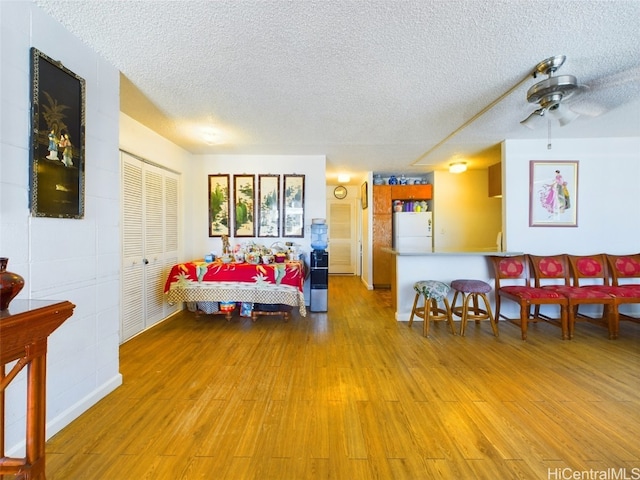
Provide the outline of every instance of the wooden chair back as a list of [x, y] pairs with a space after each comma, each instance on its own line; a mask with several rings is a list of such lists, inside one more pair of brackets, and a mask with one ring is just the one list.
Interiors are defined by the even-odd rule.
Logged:
[[540, 287], [544, 285], [558, 285], [571, 286], [571, 276], [568, 259], [566, 254], [560, 254], [556, 255], [550, 255], [544, 256], [528, 255], [534, 274], [534, 283], [536, 287]]
[[[567, 255], [571, 266], [573, 281], [574, 286], [595, 285], [609, 285], [609, 278], [606, 255], [602, 254], [596, 254], [592, 255]], [[582, 281], [587, 279], [587, 282]]]
[[508, 285], [513, 285], [518, 284], [524, 286], [530, 286], [531, 282], [528, 267], [527, 255], [516, 255], [514, 256], [491, 256], [489, 257], [493, 265], [495, 277], [495, 292], [501, 288], [503, 280], [509, 280]]
[[640, 253], [636, 254], [624, 255], [615, 255], [607, 254], [607, 259], [609, 267], [609, 271], [611, 276], [612, 285], [616, 286], [620, 285], [631, 284], [640, 286]]

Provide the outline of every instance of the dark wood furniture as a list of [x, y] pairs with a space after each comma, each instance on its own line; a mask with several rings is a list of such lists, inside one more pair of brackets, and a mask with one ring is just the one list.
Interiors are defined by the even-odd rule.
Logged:
[[[0, 358], [2, 366], [0, 370], [0, 415], [2, 422], [2, 428], [0, 432], [0, 478], [4, 475], [14, 475], [24, 479], [45, 479], [46, 371], [46, 357], [48, 336], [73, 314], [74, 305], [67, 301], [35, 300], [14, 300], [8, 309], [0, 312]], [[5, 389], [26, 365], [27, 369], [26, 449], [26, 458], [13, 458], [5, 456], [4, 434], [5, 430]], [[5, 364], [18, 360], [7, 374], [5, 371]]]

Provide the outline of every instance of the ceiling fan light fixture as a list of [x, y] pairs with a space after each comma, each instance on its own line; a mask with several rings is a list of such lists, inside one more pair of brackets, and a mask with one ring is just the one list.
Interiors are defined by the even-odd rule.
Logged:
[[464, 173], [467, 169], [467, 163], [465, 162], [454, 162], [449, 165], [449, 172], [455, 174]]
[[560, 126], [564, 126], [570, 123], [578, 117], [579, 115], [565, 107], [561, 108], [560, 104], [559, 104], [549, 110], [550, 114], [557, 120]]

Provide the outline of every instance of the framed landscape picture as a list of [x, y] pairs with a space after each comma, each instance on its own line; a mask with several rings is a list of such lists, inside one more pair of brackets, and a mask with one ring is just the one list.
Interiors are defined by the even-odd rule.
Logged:
[[229, 195], [229, 174], [217, 174], [215, 175], [208, 175], [208, 193], [209, 227], [209, 237], [219, 237], [223, 235], [229, 236], [230, 230]]
[[79, 219], [84, 217], [84, 198], [85, 150], [84, 146], [85, 124], [85, 80], [35, 48], [30, 49], [31, 87], [30, 184], [30, 192], [29, 203], [32, 216], [39, 217], [73, 218]]
[[255, 213], [255, 202], [254, 198], [255, 184], [255, 175], [234, 175], [234, 237], [251, 237], [255, 236], [255, 225], [254, 221]]
[[530, 217], [529, 226], [534, 227], [546, 226], [563, 227], [577, 227], [578, 193], [578, 161], [530, 161], [530, 190], [529, 195]]
[[280, 237], [279, 223], [280, 219], [280, 175], [258, 175], [259, 192], [258, 195], [259, 200], [258, 211], [258, 237]]
[[283, 175], [283, 182], [284, 195], [283, 202], [283, 221], [284, 237], [304, 237], [304, 199], [305, 179], [305, 175], [293, 175]]

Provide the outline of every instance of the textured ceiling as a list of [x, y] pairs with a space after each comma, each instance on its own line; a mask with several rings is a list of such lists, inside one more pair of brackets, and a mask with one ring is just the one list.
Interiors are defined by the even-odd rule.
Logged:
[[[526, 90], [537, 81], [530, 75], [538, 61], [561, 53], [568, 57], [558, 74], [572, 74], [591, 88], [573, 99], [572, 108], [585, 114], [564, 128], [552, 122], [552, 138], [599, 136], [640, 136], [640, 3], [636, 1], [534, 1], [424, 0], [208, 1], [34, 1], [122, 72], [121, 110], [193, 153], [327, 154], [327, 181], [333, 182], [337, 173], [427, 171], [444, 167], [457, 156], [467, 159], [473, 169], [496, 162], [479, 154], [507, 138], [535, 138], [547, 145], [547, 120], [533, 131], [518, 124], [537, 107], [526, 102]], [[208, 146], [199, 136], [199, 128], [211, 125], [216, 131], [218, 144]], [[510, 89], [514, 90], [463, 129], [458, 129]]]

